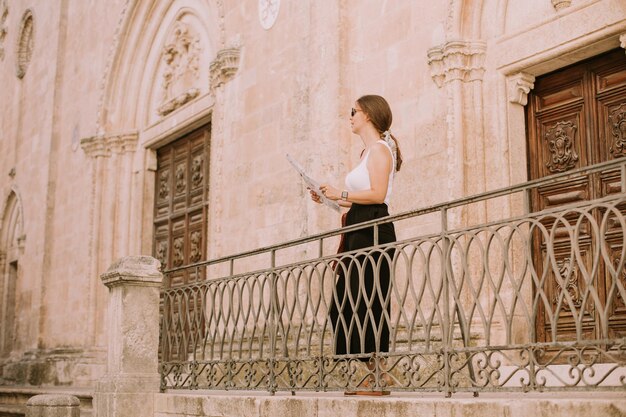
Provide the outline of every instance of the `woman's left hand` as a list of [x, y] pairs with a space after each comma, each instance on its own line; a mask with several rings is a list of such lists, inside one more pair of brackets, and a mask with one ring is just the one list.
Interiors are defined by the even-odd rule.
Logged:
[[327, 184], [323, 184], [320, 186], [320, 190], [325, 197], [331, 200], [335, 201], [340, 199], [341, 197], [341, 193], [338, 189]]

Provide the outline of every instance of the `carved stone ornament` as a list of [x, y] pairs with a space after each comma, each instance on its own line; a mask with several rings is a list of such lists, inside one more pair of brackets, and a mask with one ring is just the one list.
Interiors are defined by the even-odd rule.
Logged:
[[579, 158], [574, 148], [574, 140], [577, 127], [572, 122], [566, 121], [561, 121], [548, 128], [544, 137], [547, 143], [550, 154], [550, 158], [546, 165], [551, 173], [563, 172], [568, 170], [574, 168]]
[[163, 74], [162, 91], [162, 103], [157, 110], [160, 115], [166, 115], [192, 100], [199, 95], [200, 91], [197, 86], [199, 81], [199, 59], [201, 50], [199, 38], [185, 22], [177, 21], [162, 52], [162, 57], [166, 67]]
[[486, 43], [479, 41], [450, 41], [443, 45], [431, 48], [427, 52], [429, 65], [431, 70], [431, 76], [439, 88], [445, 84], [457, 80], [468, 82], [478, 80], [482, 80], [485, 70], [484, 63], [485, 59]]
[[265, 30], [269, 30], [273, 26], [277, 19], [280, 8], [280, 0], [258, 0], [258, 6], [259, 20], [262, 26]]
[[621, 48], [626, 50], [626, 33], [621, 35], [620, 35], [619, 39]]
[[31, 9], [27, 10], [23, 16], [20, 25], [17, 49], [17, 60], [16, 58], [17, 66], [16, 73], [17, 77], [21, 79], [25, 76], [27, 68], [31, 60], [34, 47], [34, 21]]
[[508, 88], [508, 96], [511, 103], [519, 104], [523, 106], [527, 104], [528, 93], [534, 88], [535, 76], [521, 72], [507, 78]]
[[552, 2], [552, 4], [555, 9], [555, 10], [559, 11], [566, 8], [571, 6], [572, 0], [551, 0]]
[[610, 152], [614, 158], [620, 157], [626, 155], [626, 103], [623, 104], [611, 111], [608, 117], [612, 135], [612, 144], [610, 148]]
[[577, 265], [573, 264], [570, 258], [565, 258], [557, 262], [559, 276], [556, 280], [558, 290], [554, 296], [552, 301], [553, 305], [557, 305], [562, 296], [564, 299], [561, 305], [563, 310], [571, 310], [570, 301], [561, 294], [567, 292], [571, 300], [571, 302], [575, 308], [580, 308], [582, 304], [578, 283], [579, 277]]
[[107, 136], [101, 135], [81, 139], [80, 144], [86, 154], [90, 157], [96, 158], [99, 157], [109, 157], [112, 153], [116, 153], [120, 154], [125, 153], [131, 153], [135, 151], [138, 139], [138, 135], [135, 131], [127, 134], [111, 135]]
[[9, 11], [8, 6], [7, 0], [0, 0], [0, 61], [4, 60], [5, 55], [4, 44], [6, 36], [8, 32], [7, 24], [6, 23], [8, 16]]
[[224, 84], [234, 77], [238, 69], [239, 64], [240, 52], [240, 48], [227, 48], [219, 51], [215, 60], [210, 64], [210, 81], [211, 89], [214, 89]]

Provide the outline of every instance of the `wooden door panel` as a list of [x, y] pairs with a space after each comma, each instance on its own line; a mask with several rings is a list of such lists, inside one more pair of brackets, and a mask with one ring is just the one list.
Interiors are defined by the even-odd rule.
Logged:
[[[541, 304], [538, 334], [540, 341], [553, 342], [552, 325], [556, 323], [557, 337], [558, 341], [576, 340], [578, 327], [580, 325], [583, 337], [587, 338], [594, 337], [596, 332], [595, 313], [595, 304], [587, 289], [583, 271], [590, 271], [591, 259], [591, 243], [589, 239], [581, 239], [580, 248], [580, 259], [572, 254], [570, 241], [554, 244], [554, 258], [542, 263], [547, 269], [543, 289], [549, 304], [549, 312], [546, 311], [545, 305]], [[547, 260], [547, 255], [545, 247], [542, 247], [542, 259]], [[543, 276], [544, 271], [539, 268], [539, 276]]]
[[[207, 238], [208, 158], [210, 135], [210, 126], [206, 126], [162, 148], [157, 151], [157, 168], [155, 189], [154, 254], [161, 262], [165, 269], [169, 269], [195, 263], [206, 259]], [[165, 288], [182, 285], [201, 278], [183, 271], [169, 275], [169, 282], [164, 283]]]
[[617, 338], [626, 337], [626, 302], [624, 296], [626, 296], [626, 265], [624, 265], [626, 259], [626, 255], [623, 251], [623, 244], [625, 231], [620, 224], [619, 229], [617, 227], [612, 231], [607, 239], [608, 249], [611, 267], [605, 266], [603, 270], [604, 280], [604, 297], [607, 306], [608, 330], [606, 337], [613, 338]]
[[[527, 110], [529, 165], [530, 180], [626, 156], [626, 57], [623, 50], [615, 50], [600, 56], [538, 78], [530, 95]], [[585, 288], [585, 279], [573, 277], [592, 268], [594, 259], [588, 254], [597, 253], [598, 238], [589, 234], [599, 233], [587, 225], [580, 227], [579, 244], [586, 255], [574, 265], [568, 259], [568, 250], [558, 249], [559, 244], [567, 246], [568, 228], [564, 223], [554, 227], [556, 261], [563, 274], [550, 270], [542, 287], [550, 299], [550, 308], [555, 309], [567, 290], [571, 296], [582, 294], [588, 298], [584, 305], [574, 307], [583, 311], [578, 323], [582, 326], [583, 338], [595, 337], [622, 337], [626, 329], [626, 307], [615, 289], [617, 285], [609, 267], [602, 262], [597, 265], [598, 275], [592, 279], [596, 297], [591, 297], [592, 291]], [[623, 192], [618, 171], [613, 170], [587, 176], [582, 176], [534, 190], [531, 199], [531, 208], [535, 211], [602, 197]], [[620, 262], [624, 232], [617, 216], [626, 215], [626, 207], [619, 207], [619, 214], [614, 214], [601, 232], [610, 242], [611, 262]], [[577, 340], [575, 315], [565, 307], [557, 322], [557, 340]], [[541, 305], [537, 325], [538, 340], [550, 341], [552, 337], [546, 307]], [[541, 234], [536, 234], [533, 249], [535, 266], [540, 269], [545, 267], [545, 243]], [[603, 210], [597, 209], [591, 215], [600, 225], [604, 215]], [[601, 317], [607, 317], [609, 335], [602, 328]], [[568, 271], [568, 266], [578, 268], [578, 272]], [[608, 316], [601, 315], [607, 308], [611, 310]], [[570, 280], [563, 280], [563, 276], [568, 276]]]

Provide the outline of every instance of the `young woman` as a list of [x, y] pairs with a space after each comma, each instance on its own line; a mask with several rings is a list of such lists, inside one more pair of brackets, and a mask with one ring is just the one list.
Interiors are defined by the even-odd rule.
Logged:
[[[335, 336], [335, 355], [362, 354], [362, 361], [368, 361], [372, 353], [389, 351], [389, 319], [390, 309], [388, 297], [390, 286], [390, 263], [394, 252], [391, 247], [383, 254], [380, 249], [371, 251], [365, 254], [345, 255], [337, 266], [337, 280], [330, 311], [330, 316]], [[401, 155], [396, 138], [390, 132], [392, 117], [390, 106], [382, 96], [367, 95], [358, 99], [351, 111], [351, 131], [360, 137], [364, 147], [359, 164], [345, 177], [345, 188], [340, 189], [327, 184], [321, 186], [320, 191], [327, 198], [338, 201], [341, 206], [349, 207], [345, 220], [347, 226], [387, 216], [395, 172], [399, 170], [402, 163]], [[343, 238], [343, 253], [374, 246], [374, 228], [370, 227], [345, 234]], [[392, 223], [383, 223], [378, 228], [378, 245], [396, 241], [395, 230]], [[316, 203], [321, 201], [316, 191], [311, 191], [311, 197]]]

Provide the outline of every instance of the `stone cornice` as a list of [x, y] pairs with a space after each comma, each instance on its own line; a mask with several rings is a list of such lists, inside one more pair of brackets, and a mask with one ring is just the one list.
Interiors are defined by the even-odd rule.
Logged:
[[534, 88], [535, 77], [527, 73], [521, 72], [508, 77], [507, 78], [508, 98], [511, 103], [519, 104], [523, 106], [527, 104], [528, 93]]
[[81, 139], [80, 144], [87, 156], [94, 158], [103, 157], [108, 157], [113, 153], [121, 154], [134, 152], [136, 149], [138, 138], [137, 132], [127, 133], [128, 134], [111, 135], [107, 136], [103, 135], [95, 136]]
[[427, 51], [429, 65], [431, 70], [431, 75], [437, 86], [442, 87], [443, 85], [452, 81], [459, 80], [463, 82], [468, 82], [482, 79], [485, 69], [484, 63], [485, 59], [486, 44], [481, 41], [450, 41], [442, 45], [431, 48]]
[[219, 51], [215, 60], [210, 64], [210, 86], [212, 90], [224, 84], [234, 77], [239, 67], [240, 49], [238, 48], [227, 48]]

